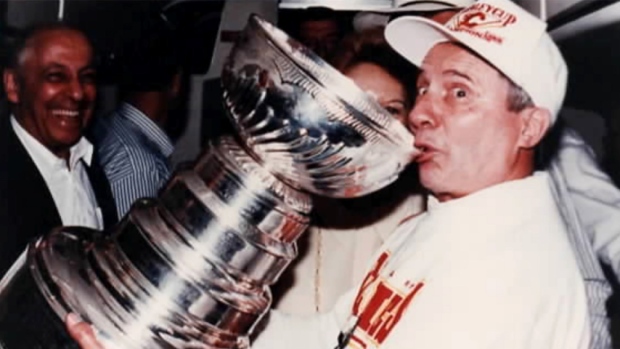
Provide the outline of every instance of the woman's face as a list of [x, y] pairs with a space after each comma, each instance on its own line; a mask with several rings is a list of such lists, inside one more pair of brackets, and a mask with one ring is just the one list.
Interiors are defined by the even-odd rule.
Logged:
[[354, 65], [342, 72], [354, 81], [360, 88], [373, 97], [392, 115], [405, 125], [408, 112], [406, 91], [403, 85], [383, 68], [373, 63], [362, 62]]

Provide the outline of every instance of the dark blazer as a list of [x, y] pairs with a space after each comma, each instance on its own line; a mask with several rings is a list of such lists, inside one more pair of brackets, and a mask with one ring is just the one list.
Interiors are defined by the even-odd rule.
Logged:
[[[0, 116], [0, 277], [4, 274], [32, 239], [47, 233], [55, 227], [62, 225], [60, 216], [53, 200], [51, 193], [33, 161], [11, 127], [10, 118], [5, 114]], [[94, 156], [90, 166], [85, 166], [99, 206], [102, 212], [105, 229], [109, 228], [115, 224], [117, 219], [116, 209], [110, 188], [104, 173], [98, 164], [98, 159]]]

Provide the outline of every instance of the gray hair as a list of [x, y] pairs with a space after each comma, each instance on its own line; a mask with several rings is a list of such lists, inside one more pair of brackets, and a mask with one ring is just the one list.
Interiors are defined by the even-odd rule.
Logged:
[[509, 87], [507, 99], [507, 106], [509, 111], [514, 112], [519, 112], [527, 108], [534, 106], [534, 103], [528, 93], [524, 89], [513, 82], [509, 79], [507, 79], [509, 83]]

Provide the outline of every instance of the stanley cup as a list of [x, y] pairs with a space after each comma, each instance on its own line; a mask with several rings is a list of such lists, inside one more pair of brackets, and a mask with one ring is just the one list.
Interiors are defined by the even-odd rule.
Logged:
[[309, 193], [340, 198], [361, 196], [379, 189], [394, 181], [414, 155], [412, 135], [351, 81], [278, 29], [256, 16], [252, 16], [228, 59], [222, 74], [225, 107], [237, 130], [236, 136], [215, 141], [190, 169], [177, 172], [157, 198], [139, 200], [116, 227], [105, 233], [74, 227], [59, 228], [31, 244], [0, 282], [0, 349], [44, 348], [48, 349], [76, 347], [65, 332], [62, 320], [68, 312], [77, 313], [96, 327], [105, 346], [111, 348], [248, 348], [250, 334], [271, 304], [270, 287], [297, 254], [296, 241], [308, 225], [311, 206]]

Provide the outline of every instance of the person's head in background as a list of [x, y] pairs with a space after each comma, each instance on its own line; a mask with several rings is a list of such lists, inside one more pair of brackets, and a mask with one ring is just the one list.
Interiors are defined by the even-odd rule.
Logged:
[[323, 59], [329, 60], [337, 47], [340, 41], [350, 30], [350, 17], [343, 13], [324, 7], [311, 7], [304, 10], [295, 10], [283, 17], [280, 27], [286, 31], [293, 37], [310, 49]]
[[380, 105], [384, 108], [393, 116], [404, 123], [415, 98], [415, 87], [414, 82], [419, 70], [390, 47], [385, 40], [382, 28], [375, 28], [360, 32], [352, 32], [343, 39], [332, 60], [332, 65], [345, 75], [353, 80], [359, 87], [378, 101]]
[[[418, 73], [418, 69], [390, 47], [385, 40], [382, 28], [375, 28], [361, 32], [352, 32], [345, 36], [335, 53], [331, 62], [333, 66], [356, 83], [361, 89], [372, 97], [390, 114], [404, 124], [411, 109], [415, 98], [415, 81]], [[344, 227], [365, 226], [374, 223], [394, 210], [406, 199], [412, 195], [420, 192], [416, 169], [412, 166], [403, 173], [396, 182], [385, 188], [366, 196], [354, 199], [338, 200], [323, 198], [315, 198], [315, 205], [321, 217], [321, 222], [332, 227]], [[329, 202], [337, 201], [351, 212], [355, 212], [355, 219], [348, 217], [331, 217], [332, 214], [338, 215], [342, 211], [330, 209]]]
[[172, 115], [175, 109], [180, 107], [180, 96], [184, 94], [185, 84], [182, 68], [182, 62], [173, 32], [163, 28], [151, 32], [137, 43], [124, 51], [119, 60], [119, 92], [121, 100], [137, 108], [164, 130], [168, 133], [168, 128], [173, 121]]
[[34, 138], [58, 157], [68, 159], [71, 147], [80, 140], [93, 115], [96, 93], [96, 72], [93, 63], [93, 48], [88, 38], [79, 30], [62, 23], [54, 23], [32, 27], [16, 40], [11, 49], [7, 66], [3, 74], [4, 90], [12, 108], [12, 112], [19, 124]]
[[415, 15], [431, 19], [439, 23], [444, 24], [455, 14], [460, 10], [474, 3], [476, 0], [446, 0], [440, 1], [418, 0], [395, 0], [392, 7], [381, 10], [373, 11], [363, 11], [354, 16], [353, 25], [356, 31], [361, 31], [376, 27], [385, 27], [390, 21], [399, 17]]

